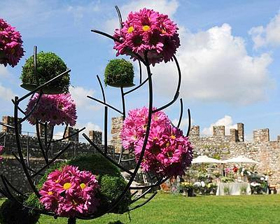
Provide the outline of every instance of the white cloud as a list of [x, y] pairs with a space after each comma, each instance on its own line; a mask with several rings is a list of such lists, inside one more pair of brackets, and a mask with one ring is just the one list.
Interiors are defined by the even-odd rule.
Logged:
[[83, 110], [85, 109], [95, 111], [99, 109], [99, 107], [97, 106], [92, 106], [91, 100], [86, 96], [93, 96], [94, 94], [94, 90], [90, 89], [86, 89], [82, 87], [79, 86], [75, 87], [70, 86], [69, 89], [70, 93], [76, 104], [78, 112], [79, 110]]
[[205, 128], [203, 129], [202, 134], [205, 135], [209, 136], [213, 134], [213, 126], [225, 126], [225, 131], [226, 135], [229, 135], [230, 131], [230, 129], [237, 129], [237, 124], [233, 124], [233, 121], [231, 116], [225, 115], [226, 116], [220, 119], [214, 123], [209, 126], [211, 127]]
[[[179, 4], [177, 0], [159, 0], [155, 1], [147, 0], [141, 0], [137, 1], [132, 1], [127, 4], [120, 7], [120, 9], [122, 16], [124, 22], [128, 15], [131, 11], [133, 12], [137, 11], [143, 8], [152, 9], [159, 12], [163, 14], [167, 14], [168, 16], [172, 18], [172, 17], [175, 13], [179, 5]], [[111, 19], [106, 21], [105, 26], [105, 31], [112, 34], [113, 33], [115, 29], [119, 27], [118, 19], [115, 17]]]
[[[195, 33], [191, 33], [181, 29], [180, 37], [181, 39], [181, 48], [178, 50], [177, 57], [179, 61], [182, 73], [181, 97], [188, 99], [212, 102], [225, 102], [235, 104], [241, 104], [245, 105], [266, 99], [265, 91], [272, 86], [272, 81], [269, 76], [268, 70], [268, 66], [272, 61], [270, 54], [263, 54], [259, 56], [250, 56], [246, 50], [245, 44], [243, 38], [232, 35], [230, 25], [224, 24], [219, 27], [217, 26], [205, 31]], [[159, 89], [159, 93], [163, 95], [170, 95], [176, 88], [177, 73], [174, 63], [168, 63], [152, 67], [155, 81], [155, 89]], [[174, 80], [173, 84], [170, 80]]]
[[6, 66], [5, 68], [5, 66], [0, 64], [0, 78], [7, 78], [11, 75], [8, 70]]
[[13, 99], [16, 94], [14, 93], [13, 92], [11, 89], [7, 88], [0, 83], [0, 99], [6, 100], [7, 101], [11, 101], [9, 100]]
[[275, 46], [279, 46], [280, 44], [280, 11], [275, 17], [271, 19], [269, 23], [264, 27], [264, 26], [253, 27], [249, 32], [250, 36], [251, 35], [255, 45], [253, 46], [256, 48], [257, 48], [268, 45]]

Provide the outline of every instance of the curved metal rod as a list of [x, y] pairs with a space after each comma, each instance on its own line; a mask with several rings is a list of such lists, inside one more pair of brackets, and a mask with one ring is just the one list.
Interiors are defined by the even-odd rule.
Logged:
[[[141, 83], [141, 84], [134, 88], [124, 93], [124, 95], [128, 94], [136, 90], [142, 86], [147, 82], [149, 78], [148, 78], [146, 79], [145, 80], [145, 81]], [[152, 77], [152, 74], [151, 75]]]
[[179, 120], [177, 126], [177, 128], [180, 128], [182, 118], [183, 114], [183, 101], [181, 97], [180, 99], [180, 113]]
[[136, 198], [131, 201], [131, 205], [132, 204], [136, 202], [147, 194], [153, 189], [151, 188], [150, 188]]
[[172, 101], [171, 101], [167, 104], [161, 107], [156, 109], [157, 110], [153, 110], [153, 113], [155, 113], [159, 111], [163, 110], [168, 107], [172, 105], [178, 98], [179, 96], [179, 92], [176, 92], [176, 93]]
[[4, 182], [5, 181], [10, 188], [18, 194], [24, 197], [25, 198], [27, 198], [24, 194], [13, 186], [7, 179], [4, 175], [1, 175], [2, 181]]
[[43, 94], [41, 90], [38, 98], [35, 104], [28, 114], [24, 113], [25, 115], [25, 117], [20, 120], [20, 123], [23, 123], [27, 118], [31, 116], [31, 115], [37, 107], [41, 98]]
[[104, 32], [97, 30], [93, 29], [93, 30], [90, 31], [92, 32], [96, 32], [94, 33], [100, 34], [109, 38], [116, 42], [120, 42], [119, 39], [112, 36]]
[[25, 99], [31, 95], [35, 93], [39, 90], [40, 90], [44, 87], [48, 85], [59, 78], [68, 73], [72, 70], [68, 69], [65, 71], [53, 78], [43, 84], [31, 91], [29, 93], [18, 99], [18, 104]]
[[191, 116], [190, 109], [188, 109], [188, 120], [189, 124], [188, 122], [188, 128], [186, 136], [188, 137], [190, 132], [191, 124]]
[[97, 99], [90, 96], [86, 96], [89, 98], [104, 105], [109, 107], [110, 108], [114, 110], [122, 115], [124, 114], [119, 110], [112, 106]]
[[18, 150], [19, 158], [20, 159], [23, 170], [31, 188], [38, 198], [40, 198], [40, 195], [37, 189], [34, 184], [26, 166], [24, 162], [24, 158], [22, 153], [22, 149], [21, 146], [19, 133], [18, 120], [18, 105], [20, 101], [19, 100], [17, 96], [15, 97], [14, 114], [15, 123], [14, 124], [15, 128], [15, 132], [16, 142]]
[[[12, 152], [13, 156], [17, 159], [20, 164], [22, 162], [20, 160], [14, 152]], [[30, 167], [26, 165], [27, 169], [34, 173], [36, 173], [36, 171], [31, 168]], [[42, 176], [44, 175], [40, 174], [38, 174]]]
[[181, 84], [181, 71], [177, 58], [176, 59], [175, 54], [173, 57], [175, 61], [176, 66], [178, 71], [178, 82], [177, 87], [173, 100], [167, 104], [153, 111], [153, 113], [155, 113], [164, 109], [168, 107], [174, 103], [177, 99], [179, 96], [179, 92]]
[[168, 179], [171, 177], [166, 177], [158, 181], [157, 182], [157, 183], [145, 186], [140, 186], [130, 187], [131, 190], [137, 190], [144, 189], [152, 187], [156, 187], [161, 185], [163, 183]]
[[141, 63], [138, 59], [139, 71], [139, 79], [140, 83], [139, 84], [143, 83], [142, 82], [142, 68]]
[[[123, 122], [125, 119], [126, 112], [125, 105], [125, 100], [123, 87], [121, 87], [121, 97], [122, 101], [123, 115]], [[121, 151], [119, 157], [118, 164], [119, 164], [121, 163], [124, 151], [124, 149], [125, 148], [121, 147]]]
[[[153, 99], [153, 88], [152, 81], [151, 72], [149, 64], [150, 63], [146, 63], [149, 65], [146, 65], [148, 77], [149, 77], [149, 106], [148, 119], [146, 131], [144, 140], [141, 153], [140, 152], [139, 160], [137, 163], [133, 173], [130, 178], [124, 190], [123, 191], [112, 204], [110, 209], [106, 212], [109, 212], [113, 210], [120, 202], [121, 200], [129, 189], [140, 167], [141, 163], [142, 159], [143, 160], [148, 140], [151, 124], [152, 117]], [[149, 52], [145, 52], [145, 61], [148, 62], [148, 53]]]
[[121, 30], [123, 27], [123, 25], [121, 13], [118, 7], [119, 6], [115, 6], [115, 8], [117, 12], [119, 20], [120, 28]]
[[[105, 106], [104, 111], [104, 151], [106, 155], [108, 151], [108, 108], [109, 107]], [[97, 78], [101, 89], [103, 100], [104, 103], [106, 103], [106, 101], [105, 92], [102, 84], [100, 79], [98, 75], [97, 74]]]
[[6, 197], [11, 200], [18, 202], [18, 200], [14, 197], [9, 188], [6, 182], [5, 181], [4, 177], [5, 176], [1, 175], [1, 179], [5, 189], [4, 193], [5, 192], [6, 193]]
[[[75, 135], [76, 135], [87, 128], [84, 127], [74, 133], [70, 135], [66, 136], [65, 137], [65, 133], [63, 137], [63, 138], [58, 139], [50, 141], [52, 142], [50, 143], [54, 143], [57, 142], [62, 141], [71, 137]], [[66, 126], [65, 130], [67, 128]]]
[[35, 173], [32, 175], [31, 174], [31, 178], [33, 178], [39, 174], [44, 170], [50, 166], [54, 161], [55, 163], [55, 160], [67, 150], [72, 144], [71, 141], [67, 146], [58, 153], [53, 159], [48, 162], [48, 164], [47, 164], [40, 169]]
[[[116, 38], [113, 36], [101, 31], [97, 30], [94, 30], [94, 29], [90, 31], [100, 34], [109, 38], [115, 41], [115, 42], [119, 42], [121, 41], [117, 38]], [[147, 64], [145, 60], [138, 54], [133, 52], [130, 53], [138, 58], [138, 60], [139, 60], [144, 64], [146, 65]]]
[[46, 155], [45, 152], [41, 139], [39, 127], [39, 122], [37, 118], [36, 121], [36, 133], [40, 149], [46, 163], [47, 164], [48, 164], [48, 160]]
[[149, 197], [151, 198], [149, 198], [144, 202], [143, 203], [136, 206], [130, 209], [128, 209], [128, 213], [129, 212], [136, 209], [141, 207], [145, 205], [146, 204], [156, 196], [157, 192], [155, 192]]
[[104, 157], [112, 163], [124, 171], [131, 175], [133, 174], [132, 172], [120, 165], [105, 154], [94, 142], [90, 139], [89, 138], [86, 134], [83, 134], [83, 135], [90, 144]]
[[14, 129], [14, 126], [9, 125], [5, 124], [2, 122], [0, 122], [0, 125], [10, 128]]

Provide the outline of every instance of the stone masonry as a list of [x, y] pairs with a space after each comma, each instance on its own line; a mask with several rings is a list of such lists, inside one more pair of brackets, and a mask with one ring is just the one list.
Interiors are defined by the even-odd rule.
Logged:
[[[278, 188], [280, 188], [280, 136], [278, 136], [276, 141], [270, 141], [269, 129], [255, 130], [253, 134], [253, 142], [248, 142], [244, 140], [244, 123], [237, 123], [237, 129], [230, 129], [230, 135], [225, 135], [225, 126], [213, 126], [213, 135], [208, 137], [200, 136], [200, 126], [193, 126], [191, 127], [189, 139], [194, 147], [194, 157], [201, 155], [208, 155], [208, 156], [225, 160], [231, 158], [238, 156], [243, 155], [260, 163], [255, 166], [255, 170], [260, 173], [265, 173], [272, 170], [272, 174], [269, 178], [269, 184], [278, 184]], [[112, 145], [116, 147], [116, 151], [120, 150], [121, 142], [119, 135], [122, 125], [122, 117], [112, 118], [112, 130], [113, 138]]]

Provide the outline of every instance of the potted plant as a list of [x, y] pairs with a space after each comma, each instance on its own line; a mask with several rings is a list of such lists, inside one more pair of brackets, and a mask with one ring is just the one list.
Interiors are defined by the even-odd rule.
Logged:
[[[21, 87], [22, 87], [28, 90], [33, 90], [51, 79], [66, 71], [67, 67], [63, 60], [55, 54], [51, 52], [43, 53], [45, 52], [41, 52], [37, 54], [37, 67], [36, 72], [34, 66], [34, 57], [32, 56], [28, 58], [23, 68], [21, 76], [22, 83]], [[43, 87], [43, 92], [48, 94], [67, 93], [70, 82], [70, 77], [68, 73], [49, 84], [44, 89]]]
[[133, 83], [134, 73], [133, 67], [132, 63], [129, 62], [124, 59], [113, 59], [108, 63], [105, 69], [105, 77], [104, 81], [106, 85], [109, 85], [115, 87], [130, 87], [134, 85]]

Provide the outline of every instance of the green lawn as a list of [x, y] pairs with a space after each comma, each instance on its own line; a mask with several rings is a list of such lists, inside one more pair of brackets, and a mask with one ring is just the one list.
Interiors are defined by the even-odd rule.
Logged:
[[[240, 196], [213, 196], [195, 197], [191, 198], [178, 195], [161, 194], [160, 192], [153, 200], [143, 207], [131, 212], [131, 224], [157, 224], [161, 223], [168, 224], [213, 224], [217, 223], [222, 224], [248, 224], [252, 223], [257, 224], [280, 224], [280, 195], [262, 195]], [[105, 224], [119, 220], [125, 223], [130, 223], [129, 218], [127, 214], [121, 215], [113, 215], [111, 214], [94, 220], [88, 221], [78, 220], [76, 224], [90, 224], [88, 223]], [[52, 217], [42, 216], [40, 220], [40, 224], [66, 224], [67, 220], [63, 218], [55, 220]]]

